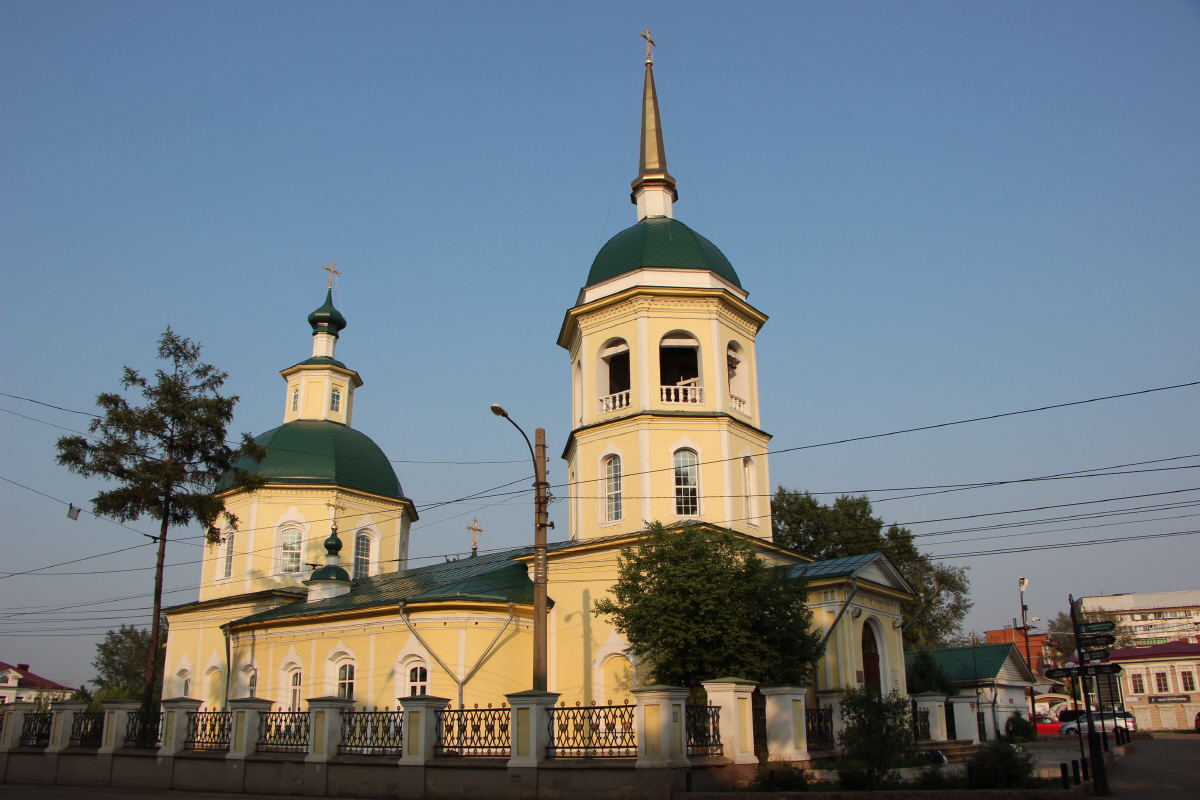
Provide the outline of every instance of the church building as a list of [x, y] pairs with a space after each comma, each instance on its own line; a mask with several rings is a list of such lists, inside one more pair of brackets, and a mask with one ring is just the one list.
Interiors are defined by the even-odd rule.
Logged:
[[[815, 626], [827, 634], [827, 647], [808, 697], [811, 707], [832, 705], [838, 688], [865, 685], [904, 692], [901, 605], [913, 592], [893, 566], [879, 553], [820, 563], [772, 543], [768, 442], [760, 413], [756, 340], [768, 317], [754, 307], [738, 273], [717, 246], [674, 217], [677, 184], [667, 167], [652, 61], [647, 56], [643, 88], [640, 163], [631, 194], [637, 222], [603, 244], [556, 339], [569, 356], [572, 430], [563, 450], [569, 482], [569, 537], [548, 547], [548, 689], [570, 705], [623, 701], [645, 679], [621, 635], [591, 608], [614, 585], [621, 550], [635, 546], [647, 520], [731, 530], [767, 561], [808, 577]], [[199, 601], [170, 608], [164, 697], [191, 696], [218, 710], [234, 697], [270, 698], [277, 710], [303, 710], [308, 698], [339, 696], [366, 707], [395, 707], [398, 697], [425, 694], [451, 698], [455, 705], [499, 705], [507, 694], [530, 690], [533, 661], [533, 546], [409, 568], [409, 527], [419, 517], [384, 452], [351, 424], [362, 378], [334, 352], [347, 323], [329, 296], [310, 317], [312, 356], [283, 370], [283, 423], [258, 437], [267, 458], [244, 465], [267, 480], [255, 491], [224, 489], [224, 501], [240, 522], [204, 555]]]

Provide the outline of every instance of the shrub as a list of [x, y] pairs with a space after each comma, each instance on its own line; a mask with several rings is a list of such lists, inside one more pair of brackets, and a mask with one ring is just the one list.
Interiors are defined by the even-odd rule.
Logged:
[[998, 789], [1021, 788], [1030, 782], [1034, 767], [1034, 757], [1019, 746], [1003, 741], [992, 741], [983, 745], [967, 764], [974, 774], [977, 789]]
[[1019, 710], [1010, 716], [1006, 724], [1006, 733], [1010, 742], [1027, 742], [1036, 741], [1036, 728]]
[[780, 760], [771, 760], [759, 765], [758, 778], [758, 783], [763, 789], [772, 786], [769, 773], [774, 773], [774, 779], [773, 788], [780, 791], [805, 791], [808, 783], [808, 776], [804, 769], [798, 767], [791, 762]]
[[871, 689], [867, 687], [840, 691], [841, 709], [844, 727], [838, 739], [848, 758], [861, 761], [866, 769], [879, 776], [895, 765], [901, 757], [914, 746], [914, 738], [910, 704], [907, 698], [896, 692], [883, 696]]

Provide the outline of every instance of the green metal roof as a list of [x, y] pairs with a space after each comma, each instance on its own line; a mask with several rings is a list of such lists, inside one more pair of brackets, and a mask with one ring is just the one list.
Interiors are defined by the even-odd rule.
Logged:
[[[936, 649], [931, 651], [938, 663], [953, 681], [972, 683], [976, 680], [993, 680], [998, 676], [1014, 647], [1013, 643], [1000, 643]], [[906, 668], [912, 668], [917, 653], [908, 650], [905, 654]]]
[[[269, 484], [302, 484], [333, 485], [398, 499], [406, 499], [394, 470], [382, 450], [366, 435], [340, 423], [324, 420], [297, 420], [285, 424], [256, 437], [256, 442], [268, 450], [266, 458], [257, 464], [245, 458], [235, 466], [266, 478]], [[223, 479], [217, 491], [228, 488], [228, 481]]]
[[331, 366], [339, 367], [345, 369], [349, 369], [343, 362], [327, 356], [319, 356], [307, 359], [292, 366], [314, 365]]
[[882, 553], [874, 552], [870, 553], [787, 566], [786, 568], [792, 576], [804, 575], [809, 581], [813, 580], [853, 576], [859, 570], [879, 558]]
[[741, 289], [740, 281], [730, 262], [715, 245], [680, 221], [666, 217], [647, 217], [635, 225], [616, 234], [600, 250], [591, 267], [586, 285], [590, 286], [643, 267], [710, 270]]
[[308, 319], [314, 335], [318, 333], [330, 333], [336, 337], [347, 325], [345, 318], [334, 306], [332, 298], [332, 290], [329, 288], [324, 304], [309, 315]]

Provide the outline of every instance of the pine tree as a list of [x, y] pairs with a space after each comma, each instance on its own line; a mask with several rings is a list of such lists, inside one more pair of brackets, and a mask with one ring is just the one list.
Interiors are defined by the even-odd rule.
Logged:
[[101, 492], [91, 501], [95, 514], [126, 522], [148, 516], [160, 522], [154, 589], [152, 618], [143, 684], [143, 707], [150, 711], [158, 704], [154, 690], [159, 677], [158, 656], [161, 645], [161, 611], [163, 571], [169, 528], [197, 522], [204, 527], [209, 543], [221, 541], [218, 521], [232, 528], [237, 522], [214, 491], [224, 476], [230, 488], [253, 489], [262, 484], [262, 479], [234, 466], [241, 457], [260, 462], [266, 452], [246, 433], [236, 448], [226, 443], [226, 431], [239, 397], [219, 395], [227, 374], [199, 361], [201, 346], [167, 328], [158, 340], [158, 357], [169, 365], [156, 371], [154, 383], [126, 366], [121, 381], [122, 388], [140, 393], [146, 405], [134, 406], [117, 393], [99, 394], [96, 403], [103, 412], [90, 426], [91, 436], [66, 436], [57, 441], [58, 463], [85, 477], [98, 477], [117, 483], [117, 488]]

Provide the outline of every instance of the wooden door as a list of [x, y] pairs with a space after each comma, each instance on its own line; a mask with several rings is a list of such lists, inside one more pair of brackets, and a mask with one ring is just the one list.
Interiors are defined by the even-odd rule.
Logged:
[[864, 625], [862, 637], [862, 657], [864, 676], [864, 685], [872, 688], [880, 694], [882, 689], [881, 683], [879, 650], [876, 638], [870, 625]]

